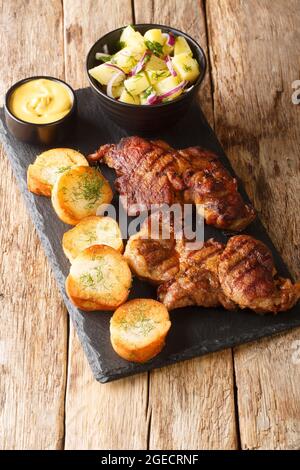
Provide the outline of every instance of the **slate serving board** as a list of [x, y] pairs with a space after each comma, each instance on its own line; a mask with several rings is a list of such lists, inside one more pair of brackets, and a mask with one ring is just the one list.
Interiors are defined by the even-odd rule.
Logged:
[[[109, 333], [109, 321], [112, 313], [104, 312], [83, 312], [73, 306], [66, 295], [64, 285], [69, 269], [69, 263], [63, 253], [61, 246], [62, 235], [70, 227], [61, 222], [53, 211], [50, 199], [33, 195], [27, 191], [26, 172], [28, 166], [42, 149], [31, 145], [20, 143], [7, 132], [4, 122], [4, 111], [0, 109], [0, 136], [28, 208], [54, 272], [65, 303], [75, 327], [95, 377], [99, 382], [106, 382], [226, 348], [284, 331], [300, 325], [300, 310], [298, 305], [288, 312], [281, 313], [276, 316], [269, 315], [261, 316], [247, 310], [232, 312], [219, 308], [210, 309], [197, 307], [189, 307], [170, 312], [172, 325], [164, 350], [155, 358], [149, 362], [141, 365], [124, 361], [111, 348]], [[89, 88], [77, 90], [79, 115], [76, 131], [70, 140], [66, 140], [59, 146], [69, 146], [87, 154], [95, 150], [101, 144], [109, 142], [118, 142], [120, 138], [127, 134], [108, 120], [103, 114]], [[179, 148], [195, 145], [200, 145], [217, 153], [222, 159], [226, 167], [232, 172], [229, 162], [220, 145], [198, 106], [194, 105], [186, 116], [173, 128], [153, 137], [164, 139], [173, 146]], [[271, 248], [279, 274], [289, 276], [288, 271], [258, 218], [245, 232], [262, 240]], [[130, 298], [139, 297], [155, 297], [155, 289], [148, 284], [135, 279]], [[212, 237], [224, 242], [230, 236], [212, 227], [205, 226], [205, 239]], [[114, 172], [102, 164], [101, 171], [113, 184]], [[247, 197], [240, 184], [241, 193]]]

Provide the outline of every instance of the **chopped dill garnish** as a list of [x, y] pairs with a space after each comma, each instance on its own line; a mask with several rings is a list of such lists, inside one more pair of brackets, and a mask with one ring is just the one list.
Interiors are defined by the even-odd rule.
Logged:
[[145, 100], [148, 96], [150, 96], [153, 91], [153, 88], [152, 87], [148, 87], [142, 94], [142, 96]]
[[80, 276], [80, 282], [83, 284], [84, 288], [96, 289], [97, 287], [97, 283], [98, 283], [104, 280], [104, 276], [101, 265], [100, 265], [96, 267], [90, 272], [84, 273]]
[[183, 68], [185, 72], [186, 71], [187, 72], [192, 70], [192, 67], [185, 64], [183, 64]]
[[159, 42], [146, 40], [145, 43], [148, 49], [152, 51], [155, 55], [159, 57], [160, 56], [163, 54], [163, 47]]
[[133, 314], [132, 318], [128, 319], [125, 315], [119, 322], [120, 327], [127, 331], [129, 328], [134, 330], [134, 332], [138, 335], [146, 336], [155, 328], [155, 324], [154, 320], [147, 315], [148, 310], [141, 307], [135, 310]]
[[72, 191], [73, 200], [81, 200], [83, 199], [87, 201], [86, 208], [93, 208], [99, 199], [99, 198], [104, 182], [97, 174], [83, 174], [78, 182], [76, 187]]
[[80, 276], [80, 281], [84, 286], [86, 288], [94, 288], [95, 286], [95, 282], [91, 274], [89, 273], [85, 273]]
[[58, 168], [56, 172], [58, 174], [60, 174], [68, 170], [73, 166], [70, 165], [68, 166], [63, 166]]
[[86, 242], [88, 243], [92, 243], [96, 241], [97, 241], [97, 236], [96, 232], [92, 231], [88, 232], [87, 232], [84, 237], [83, 237]]
[[160, 71], [154, 72], [153, 77], [158, 80], [158, 79], [162, 77], [166, 77], [170, 74], [167, 71], [163, 70], [164, 71]]

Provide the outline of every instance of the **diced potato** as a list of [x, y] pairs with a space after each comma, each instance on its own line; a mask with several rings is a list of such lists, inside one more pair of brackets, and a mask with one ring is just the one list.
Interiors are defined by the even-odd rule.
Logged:
[[174, 50], [174, 46], [171, 46], [165, 43], [163, 47], [163, 54], [164, 56], [169, 55], [171, 55], [172, 54]]
[[188, 54], [191, 56], [193, 55], [188, 43], [184, 37], [180, 36], [178, 36], [175, 41], [174, 54], [174, 56], [177, 55], [184, 53]]
[[153, 42], [156, 42], [162, 45], [165, 43], [165, 38], [162, 34], [162, 31], [159, 29], [149, 29], [144, 35], [145, 40]]
[[140, 99], [140, 103], [143, 105], [148, 105], [147, 98], [151, 95], [156, 93], [153, 87], [151, 86], [150, 85], [142, 94], [141, 92]]
[[148, 71], [148, 70], [157, 71], [167, 69], [167, 66], [164, 60], [161, 59], [153, 54], [152, 54], [150, 58], [145, 67], [145, 70]]
[[112, 93], [114, 98], [118, 98], [120, 97], [122, 93], [125, 88], [123, 84], [120, 84], [120, 85], [112, 87]]
[[131, 50], [142, 53], [146, 51], [146, 47], [143, 36], [138, 32], [133, 33], [135, 34], [130, 35], [128, 39], [126, 41], [126, 46], [128, 46]]
[[[107, 85], [111, 79], [117, 72], [116, 68], [110, 67], [107, 65], [112, 63], [111, 62], [107, 62], [89, 70], [89, 74], [94, 78], [101, 84], [103, 85]], [[120, 76], [116, 82], [115, 85], [121, 83], [124, 78], [124, 75], [120, 74]]]
[[112, 58], [112, 62], [122, 69], [125, 73], [129, 73], [136, 64], [143, 54], [134, 52], [130, 49], [131, 48], [125, 47], [115, 54]]
[[140, 101], [139, 96], [134, 96], [129, 93], [128, 92], [125, 87], [124, 88], [120, 96], [119, 101], [130, 104], [140, 104]]
[[124, 81], [125, 88], [126, 88], [128, 92], [135, 96], [140, 94], [141, 93], [149, 87], [149, 82], [147, 76], [145, 72], [141, 72]]
[[196, 80], [200, 73], [198, 62], [188, 54], [184, 53], [174, 56], [172, 59], [172, 63], [175, 70], [178, 73], [182, 80], [186, 80], [192, 82]]
[[[154, 87], [158, 95], [162, 95], [170, 91], [178, 86], [180, 82], [180, 78], [178, 76], [174, 77], [175, 76], [170, 76], [158, 82], [157, 83]], [[182, 90], [180, 90], [162, 100], [165, 101], [169, 101], [174, 99], [179, 96], [182, 92]]]
[[149, 81], [151, 84], [152, 85], [156, 84], [159, 81], [170, 76], [170, 72], [167, 70], [148, 70], [147, 73]]
[[120, 37], [120, 43], [122, 43], [126, 44], [129, 37], [135, 34], [135, 32], [134, 28], [130, 25], [125, 28], [124, 29]]

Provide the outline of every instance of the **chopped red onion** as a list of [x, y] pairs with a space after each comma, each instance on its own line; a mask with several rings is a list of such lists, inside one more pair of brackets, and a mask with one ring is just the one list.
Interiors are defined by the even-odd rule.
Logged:
[[166, 41], [167, 45], [173, 47], [175, 44], [175, 38], [173, 34], [171, 33], [163, 33], [163, 35], [166, 39]]
[[174, 88], [163, 94], [159, 96], [160, 100], [162, 100], [174, 94], [185, 87], [188, 83], [188, 81], [182, 81], [181, 83]]
[[158, 96], [154, 93], [151, 93], [147, 98], [147, 104], [152, 105], [158, 102], [159, 100]]
[[124, 74], [124, 72], [122, 71], [120, 71], [115, 74], [114, 74], [107, 85], [107, 89], [106, 91], [108, 96], [112, 98], [114, 98], [112, 89], [114, 85], [118, 83], [119, 78], [121, 78]]
[[193, 85], [191, 86], [185, 90], [185, 92], [189, 92], [193, 87], [195, 85]]
[[144, 67], [146, 62], [149, 55], [149, 53], [147, 50], [143, 55], [139, 62], [136, 65], [131, 71], [129, 75], [131, 76], [135, 75], [143, 70]]
[[168, 55], [165, 60], [167, 66], [169, 71], [173, 77], [177, 76], [177, 74], [173, 66], [170, 56]]
[[122, 72], [125, 76], [125, 72], [119, 67], [113, 64], [107, 63], [103, 64], [109, 67], [113, 68], [120, 72]]

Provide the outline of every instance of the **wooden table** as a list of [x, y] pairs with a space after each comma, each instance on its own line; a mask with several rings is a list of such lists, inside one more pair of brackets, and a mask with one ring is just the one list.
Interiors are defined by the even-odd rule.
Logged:
[[[265, 449], [296, 449], [300, 447], [300, 366], [295, 349], [300, 343], [300, 329], [278, 336], [109, 384], [101, 385], [94, 380], [59, 293], [51, 271], [21, 197], [6, 157], [1, 153], [1, 179], [1, 253], [0, 296], [1, 318], [0, 349], [0, 449]], [[295, 277], [300, 276], [300, 216], [299, 205], [300, 183], [299, 148], [300, 108], [292, 104], [292, 82], [300, 78], [300, 0], [1, 0], [0, 23], [2, 67], [0, 77], [1, 96], [15, 80], [35, 74], [49, 74], [66, 80], [75, 88], [87, 86], [84, 62], [87, 51], [95, 40], [111, 29], [134, 22], [153, 22], [171, 25], [189, 33], [204, 47], [209, 58], [209, 68], [200, 95], [201, 105], [227, 152], [235, 169], [244, 181], [248, 192], [266, 227]]]

